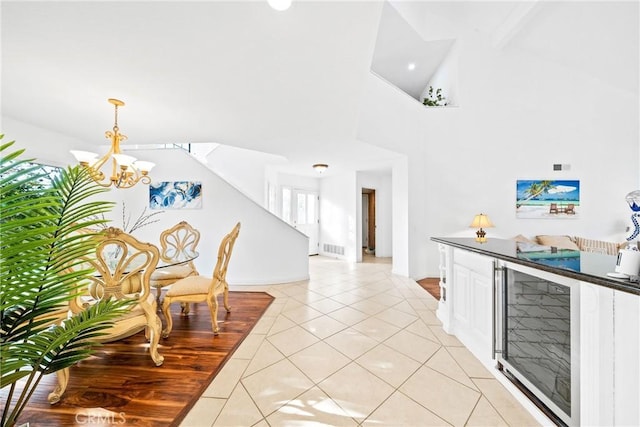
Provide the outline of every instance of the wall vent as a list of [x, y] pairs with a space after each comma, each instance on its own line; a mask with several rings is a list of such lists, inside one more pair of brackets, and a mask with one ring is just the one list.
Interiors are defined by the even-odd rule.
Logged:
[[331, 253], [339, 255], [344, 255], [344, 248], [343, 246], [328, 244], [323, 244], [324, 252], [329, 253]]

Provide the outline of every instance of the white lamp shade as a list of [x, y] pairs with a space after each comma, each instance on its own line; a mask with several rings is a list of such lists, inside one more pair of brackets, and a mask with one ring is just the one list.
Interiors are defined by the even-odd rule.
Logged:
[[113, 154], [113, 156], [118, 164], [121, 166], [124, 166], [131, 167], [136, 160], [136, 158], [132, 156], [121, 154]]
[[98, 158], [98, 154], [90, 152], [84, 151], [74, 150], [70, 150], [71, 154], [75, 157], [78, 162], [91, 164], [95, 162]]
[[487, 228], [494, 227], [494, 226], [491, 221], [487, 215], [481, 213], [475, 216], [471, 224], [470, 225], [471, 228]]
[[139, 160], [135, 162], [133, 166], [137, 169], [144, 172], [150, 172], [151, 170], [155, 165], [156, 164], [151, 162], [145, 161], [141, 161]]

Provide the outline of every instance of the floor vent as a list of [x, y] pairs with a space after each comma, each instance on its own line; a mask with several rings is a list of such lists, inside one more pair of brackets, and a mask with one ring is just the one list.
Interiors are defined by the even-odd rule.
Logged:
[[324, 244], [324, 252], [329, 253], [337, 254], [338, 255], [344, 255], [344, 248], [343, 246], [328, 244]]

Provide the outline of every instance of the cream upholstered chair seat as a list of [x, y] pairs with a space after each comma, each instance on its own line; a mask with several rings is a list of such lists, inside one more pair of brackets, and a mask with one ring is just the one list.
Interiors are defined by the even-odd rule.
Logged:
[[203, 276], [191, 276], [180, 280], [180, 286], [172, 287], [167, 291], [167, 297], [175, 297], [191, 295], [198, 294], [207, 294], [211, 283], [211, 278]]
[[[154, 245], [142, 242], [119, 229], [111, 227], [91, 238], [97, 239], [97, 247], [94, 256], [85, 259], [86, 264], [92, 266], [97, 274], [91, 277], [89, 283], [81, 284], [76, 296], [69, 305], [72, 315], [81, 315], [83, 311], [103, 299], [126, 300], [131, 301], [131, 307], [113, 320], [111, 326], [101, 331], [101, 334], [92, 338], [93, 342], [106, 343], [130, 336], [144, 330], [146, 338], [149, 342], [149, 355], [156, 366], [161, 366], [165, 358], [157, 351], [162, 326], [157, 313], [156, 301], [151, 289], [150, 278], [159, 261], [159, 251]], [[66, 389], [69, 379], [70, 369], [66, 368], [57, 372], [58, 385], [48, 398], [51, 403], [58, 401]]]
[[180, 302], [183, 306], [183, 314], [188, 314], [188, 303], [206, 302], [210, 311], [213, 333], [218, 335], [219, 329], [217, 321], [218, 304], [217, 297], [222, 294], [225, 307], [228, 313], [230, 309], [228, 302], [228, 285], [226, 281], [226, 273], [235, 242], [238, 236], [241, 224], [238, 222], [229, 234], [225, 235], [219, 245], [217, 261], [211, 277], [197, 275], [184, 278], [173, 283], [165, 295], [162, 309], [166, 322], [166, 327], [163, 331], [163, 337], [168, 337], [172, 329], [172, 318], [169, 311], [172, 302]]
[[[182, 260], [190, 258], [188, 255], [195, 252], [200, 239], [200, 232], [185, 221], [182, 221], [161, 233], [160, 240], [161, 248], [160, 257], [163, 262], [178, 262]], [[163, 287], [173, 284], [177, 280], [199, 274], [192, 260], [184, 264], [181, 264], [160, 268], [154, 271], [151, 276], [151, 286], [156, 288], [158, 304]]]

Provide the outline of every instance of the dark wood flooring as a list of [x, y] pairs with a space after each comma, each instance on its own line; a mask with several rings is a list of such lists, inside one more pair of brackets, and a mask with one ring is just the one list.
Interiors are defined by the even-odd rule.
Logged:
[[[188, 317], [181, 317], [179, 304], [172, 305], [173, 331], [169, 338], [161, 340], [160, 352], [165, 358], [163, 366], [156, 367], [149, 356], [143, 331], [127, 339], [104, 345], [91, 357], [72, 367], [69, 385], [61, 401], [53, 406], [46, 401], [47, 394], [55, 387], [55, 375], [45, 376], [19, 420], [18, 424], [29, 422], [31, 427], [50, 426], [98, 425], [177, 426], [202, 394], [229, 357], [248, 334], [274, 299], [264, 292], [230, 292], [229, 299], [232, 312], [227, 314], [221, 302], [218, 317], [221, 332], [215, 337], [211, 329], [210, 317], [206, 303], [194, 304]], [[0, 390], [0, 402], [5, 405], [7, 388]]]
[[439, 278], [425, 278], [417, 281], [417, 283], [423, 287], [428, 292], [438, 300], [440, 299], [440, 295]]

